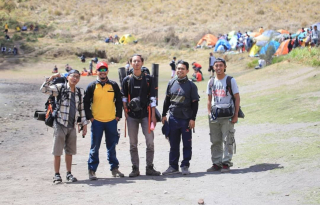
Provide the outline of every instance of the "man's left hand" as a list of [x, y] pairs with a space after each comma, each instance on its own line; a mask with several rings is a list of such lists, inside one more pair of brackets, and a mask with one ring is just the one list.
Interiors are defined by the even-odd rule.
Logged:
[[236, 122], [237, 124], [238, 119], [238, 115], [237, 114], [235, 115], [231, 118], [231, 123], [235, 124]]
[[85, 125], [83, 127], [82, 134], [84, 137], [87, 133], [87, 125]]
[[151, 119], [154, 125], [154, 127], [156, 127], [156, 123], [157, 123], [156, 117], [152, 117], [152, 119]]

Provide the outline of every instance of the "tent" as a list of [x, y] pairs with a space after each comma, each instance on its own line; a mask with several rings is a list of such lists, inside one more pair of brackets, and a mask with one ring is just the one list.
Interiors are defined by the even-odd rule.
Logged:
[[230, 41], [229, 39], [229, 44], [230, 44], [232, 49], [236, 49], [238, 39], [236, 35], [232, 36], [234, 37], [231, 37]]
[[247, 32], [250, 37], [257, 37], [261, 35], [259, 32]]
[[229, 50], [231, 49], [231, 45], [230, 44], [227, 40], [223, 39], [219, 39], [221, 40], [218, 40], [215, 46], [215, 50], [213, 51], [217, 52], [219, 46], [222, 45], [226, 46], [228, 51]]
[[134, 42], [136, 42], [136, 38], [132, 35], [130, 34], [126, 34], [124, 35], [119, 39], [119, 43], [122, 44], [126, 44]]
[[282, 42], [274, 55], [277, 56], [288, 54], [288, 44], [290, 40], [291, 39], [288, 39]]
[[211, 34], [207, 34], [205, 35], [198, 41], [197, 46], [205, 46], [209, 47], [210, 46], [214, 47], [216, 44], [218, 40], [219, 39], [215, 36]]
[[280, 33], [276, 31], [272, 30], [269, 30], [265, 31], [259, 36], [254, 39], [257, 41], [267, 41], [271, 40], [274, 37], [280, 35]]
[[228, 33], [228, 40], [230, 40], [235, 34], [236, 36], [236, 31], [232, 31]]
[[254, 44], [250, 50], [249, 55], [250, 57], [254, 57], [257, 56], [258, 53], [261, 48], [262, 47], [260, 47], [255, 44]]
[[273, 41], [273, 40], [269, 42], [264, 46], [262, 47], [259, 53], [261, 55], [263, 55], [267, 54], [268, 49], [271, 50], [269, 49], [273, 49], [272, 51], [272, 55], [276, 52], [280, 45], [280, 43], [276, 41]]
[[276, 30], [282, 34], [289, 34], [290, 32], [286, 30], [282, 29], [278, 29], [280, 30]]

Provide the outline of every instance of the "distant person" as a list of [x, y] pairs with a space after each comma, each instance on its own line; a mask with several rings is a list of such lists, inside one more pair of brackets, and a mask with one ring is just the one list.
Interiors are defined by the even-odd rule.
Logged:
[[317, 46], [319, 45], [319, 31], [317, 30], [317, 26], [315, 25], [313, 30], [312, 31], [311, 38], [313, 42], [314, 45]]
[[[208, 99], [207, 102], [207, 109], [208, 111], [211, 147], [211, 154], [212, 166], [206, 172], [212, 172], [219, 171], [223, 173], [229, 172], [231, 167], [233, 166], [232, 159], [233, 156], [235, 139], [234, 138], [235, 132], [234, 125], [238, 120], [238, 114], [240, 107], [240, 99], [239, 90], [235, 79], [229, 77], [226, 73], [226, 64], [225, 60], [221, 58], [217, 58], [215, 62], [214, 67], [216, 75], [216, 78], [211, 78], [208, 83], [207, 88]], [[234, 107], [233, 113], [226, 114], [227, 110], [222, 109], [230, 106]], [[211, 112], [217, 107], [219, 107], [221, 115], [217, 115], [217, 111], [215, 112]], [[228, 87], [228, 76], [231, 82]], [[233, 96], [230, 93], [232, 90]]]
[[5, 54], [6, 52], [6, 47], [4, 46], [2, 46], [1, 49], [2, 54]]
[[18, 25], [16, 28], [17, 33], [18, 32], [22, 31], [21, 30], [21, 29]]
[[240, 52], [238, 53], [242, 53], [244, 45], [242, 41], [241, 42], [239, 38], [236, 45], [236, 50]]
[[290, 53], [293, 47], [293, 44], [291, 36], [288, 43], [288, 53]]
[[259, 33], [262, 34], [264, 31], [263, 27], [261, 26], [259, 29]]
[[86, 68], [83, 68], [83, 72], [87, 72], [86, 73], [88, 72]]
[[8, 34], [6, 34], [5, 37], [6, 40], [10, 40], [10, 38]]
[[117, 44], [119, 43], [119, 37], [120, 36], [116, 35], [114, 37], [114, 43]]
[[16, 46], [14, 46], [13, 50], [13, 54], [16, 55], [18, 54], [18, 50]]
[[198, 88], [194, 83], [189, 81], [187, 75], [189, 71], [189, 63], [180, 59], [177, 64], [177, 78], [171, 79], [167, 87], [166, 92], [166, 96], [163, 105], [162, 120], [162, 124], [165, 124], [167, 121], [167, 112], [169, 111], [170, 115], [169, 120], [169, 130], [170, 128], [169, 137], [170, 146], [169, 159], [169, 166], [167, 170], [162, 173], [162, 175], [167, 175], [179, 173], [180, 144], [182, 138], [183, 150], [183, 159], [180, 166], [182, 173], [182, 175], [186, 175], [190, 174], [189, 168], [192, 155], [192, 129], [194, 129], [195, 125], [196, 116], [198, 111], [199, 101]]
[[237, 39], [240, 39], [242, 36], [242, 32], [241, 34], [240, 29], [237, 33]]
[[8, 31], [8, 27], [9, 27], [7, 23], [6, 22], [4, 27], [5, 29], [4, 31], [7, 35]]
[[305, 29], [303, 27], [301, 30], [301, 33], [305, 32]]
[[8, 50], [8, 54], [11, 54], [12, 50], [10, 47]]
[[170, 64], [171, 70], [171, 77], [172, 79], [175, 75], [176, 69], [176, 57], [173, 57], [173, 60], [170, 62], [169, 66]]
[[27, 27], [28, 26], [24, 25], [21, 30], [23, 31], [27, 31]]
[[34, 27], [34, 25], [32, 23], [29, 27], [30, 31], [33, 31]]
[[[71, 70], [68, 74], [66, 83], [60, 83], [53, 85], [50, 82], [56, 78], [61, 77], [59, 73], [53, 75], [45, 82], [41, 85], [40, 91], [46, 94], [56, 96], [60, 94], [65, 97], [60, 98], [60, 105], [59, 109], [55, 110], [56, 116], [54, 121], [53, 142], [52, 154], [54, 155], [54, 168], [55, 174], [53, 178], [54, 183], [55, 181], [61, 182], [62, 180], [60, 173], [60, 168], [61, 157], [64, 149], [65, 153], [66, 172], [67, 171], [66, 177], [67, 181], [76, 182], [77, 178], [73, 176], [71, 172], [72, 162], [72, 158], [77, 152], [77, 133], [75, 125], [79, 124], [82, 126], [82, 135], [85, 136], [87, 132], [87, 126], [88, 122], [85, 115], [83, 100], [84, 93], [80, 88], [76, 87], [80, 79], [80, 74], [78, 70]], [[80, 122], [77, 121], [79, 115]], [[78, 132], [81, 131], [78, 126]]]
[[300, 47], [300, 42], [298, 38], [298, 36], [296, 36], [296, 37], [293, 44], [293, 49]]
[[253, 45], [253, 41], [251, 37], [250, 36], [249, 34], [246, 41], [246, 49], [248, 53]]
[[195, 62], [192, 63], [193, 69], [197, 69], [201, 74], [203, 80], [204, 78], [203, 77], [202, 70], [201, 72], [202, 67], [199, 63]]
[[213, 66], [216, 59], [213, 55], [213, 54], [211, 51], [210, 53], [209, 56], [210, 54], [209, 61], [209, 66], [208, 73], [209, 71], [212, 77], [214, 74], [214, 70]]
[[52, 71], [52, 73], [58, 73], [58, 69], [56, 65], [55, 65]]
[[68, 65], [70, 64], [66, 64], [65, 68], [66, 72], [68, 72], [72, 70], [72, 68]]
[[94, 59], [91, 59], [90, 63], [89, 61], [89, 73], [87, 74], [92, 75], [93, 73], [93, 67]]
[[38, 31], [39, 30], [39, 26], [37, 24], [34, 29], [34, 31]]
[[84, 54], [83, 53], [80, 57], [81, 62], [85, 63], [83, 62], [85, 62], [85, 58], [86, 58]]
[[191, 79], [193, 82], [198, 82], [202, 81], [202, 76], [200, 72], [196, 69], [194, 69], [194, 72]]
[[130, 73], [130, 64], [128, 60], [125, 66], [125, 69], [128, 76]]

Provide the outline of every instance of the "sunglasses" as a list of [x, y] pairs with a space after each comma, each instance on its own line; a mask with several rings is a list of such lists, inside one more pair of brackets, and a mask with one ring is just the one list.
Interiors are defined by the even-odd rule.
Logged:
[[97, 70], [100, 72], [107, 72], [109, 70], [106, 68], [101, 68]]

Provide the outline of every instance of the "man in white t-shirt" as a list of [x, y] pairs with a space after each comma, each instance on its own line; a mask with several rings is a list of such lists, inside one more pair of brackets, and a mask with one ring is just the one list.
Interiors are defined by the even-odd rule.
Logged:
[[216, 59], [213, 55], [212, 51], [211, 53], [210, 51], [209, 63], [209, 67], [208, 72], [212, 73], [211, 72], [213, 73], [211, 74], [213, 77], [214, 73], [214, 69], [213, 66]]
[[[231, 162], [233, 154], [233, 146], [235, 142], [234, 137], [235, 130], [234, 125], [238, 120], [238, 116], [240, 101], [240, 97], [238, 87], [235, 79], [225, 74], [226, 70], [226, 64], [225, 59], [217, 58], [214, 64], [214, 69], [216, 73], [216, 78], [209, 80], [207, 88], [208, 99], [207, 104], [209, 119], [210, 134], [211, 146], [211, 152], [212, 166], [206, 172], [221, 171], [222, 173], [229, 172], [230, 168], [234, 163]], [[213, 118], [211, 114], [211, 110], [212, 106], [223, 107], [227, 107], [229, 106], [234, 107], [234, 116], [226, 118], [224, 117], [217, 117]], [[234, 99], [230, 93], [231, 89], [233, 93]], [[228, 84], [227, 80], [228, 78], [230, 82]]]

